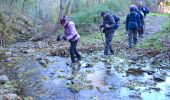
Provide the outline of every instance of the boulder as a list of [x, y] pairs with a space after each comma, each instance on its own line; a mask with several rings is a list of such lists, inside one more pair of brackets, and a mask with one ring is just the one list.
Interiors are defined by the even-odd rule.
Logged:
[[155, 81], [151, 79], [147, 79], [145, 82], [145, 84], [150, 85], [148, 86], [152, 86], [156, 85], [156, 82]]
[[32, 37], [30, 40], [30, 41], [35, 42], [42, 41], [43, 39], [43, 37], [41, 36], [35, 36], [37, 37]]
[[159, 73], [155, 73], [153, 76], [155, 81], [160, 82], [166, 81], [165, 80], [165, 76], [163, 74]]
[[136, 98], [141, 98], [141, 92], [137, 91], [133, 92], [132, 91], [129, 95], [129, 97]]
[[8, 77], [5, 75], [1, 75], [0, 78], [0, 84], [1, 84], [5, 83], [9, 81]]

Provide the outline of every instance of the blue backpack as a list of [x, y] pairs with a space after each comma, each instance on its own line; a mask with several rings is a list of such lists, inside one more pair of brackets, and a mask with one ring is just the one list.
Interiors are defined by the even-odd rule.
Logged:
[[130, 14], [128, 15], [129, 19], [128, 28], [130, 30], [134, 30], [138, 29], [137, 17], [137, 13], [136, 13], [132, 15]]
[[146, 15], [147, 14], [151, 11], [146, 7], [143, 7], [143, 11]]
[[118, 29], [120, 26], [118, 22], [120, 21], [120, 18], [118, 16], [114, 15], [112, 15], [115, 21], [116, 25], [115, 24], [114, 29]]

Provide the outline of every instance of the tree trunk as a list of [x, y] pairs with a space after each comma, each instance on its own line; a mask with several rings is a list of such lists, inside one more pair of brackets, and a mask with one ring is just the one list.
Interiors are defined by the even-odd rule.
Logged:
[[59, 19], [61, 19], [63, 17], [64, 13], [64, 0], [60, 0], [60, 10]]
[[23, 3], [22, 8], [22, 12], [21, 13], [25, 12], [24, 11], [25, 5], [25, 1], [27, 0], [24, 0]]
[[73, 0], [69, 0], [66, 11], [66, 15], [70, 15], [72, 10]]

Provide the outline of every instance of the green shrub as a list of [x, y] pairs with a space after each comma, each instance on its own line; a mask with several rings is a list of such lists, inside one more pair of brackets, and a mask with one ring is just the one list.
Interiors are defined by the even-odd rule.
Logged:
[[[79, 33], [83, 33], [85, 34], [90, 33], [94, 33], [97, 29], [98, 31], [98, 26], [99, 26], [102, 20], [101, 15], [100, 17], [100, 13], [103, 11], [106, 11], [110, 13], [116, 13], [123, 10], [125, 8], [119, 5], [122, 1], [126, 1], [124, 0], [120, 1], [114, 0], [108, 0], [108, 1], [102, 4], [89, 7], [90, 8], [85, 8], [81, 10], [77, 13], [72, 15], [71, 19], [76, 23], [77, 28], [79, 32]], [[126, 2], [126, 4], [123, 5], [127, 5], [125, 6], [128, 7]]]

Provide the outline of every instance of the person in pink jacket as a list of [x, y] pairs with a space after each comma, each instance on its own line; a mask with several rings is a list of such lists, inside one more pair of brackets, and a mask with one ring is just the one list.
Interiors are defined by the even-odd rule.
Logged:
[[[71, 21], [68, 21], [66, 17], [67, 16], [63, 16], [60, 20], [60, 24], [64, 27], [64, 35], [58, 40], [62, 39], [67, 40], [70, 42], [71, 45], [70, 48], [69, 52], [70, 50], [71, 59], [72, 63], [74, 63], [81, 60], [81, 57], [76, 48], [78, 42], [80, 38], [80, 36], [77, 31], [75, 27], [75, 23]], [[77, 58], [77, 60], [74, 59]]]

